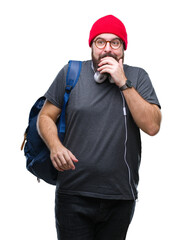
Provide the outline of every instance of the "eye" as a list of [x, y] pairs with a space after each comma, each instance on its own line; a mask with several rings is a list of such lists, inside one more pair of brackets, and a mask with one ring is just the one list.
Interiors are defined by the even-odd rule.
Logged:
[[121, 45], [121, 43], [119, 39], [115, 39], [111, 41], [111, 43], [112, 47], [117, 48]]
[[106, 42], [105, 41], [104, 39], [97, 39], [96, 44], [99, 46], [104, 46]]

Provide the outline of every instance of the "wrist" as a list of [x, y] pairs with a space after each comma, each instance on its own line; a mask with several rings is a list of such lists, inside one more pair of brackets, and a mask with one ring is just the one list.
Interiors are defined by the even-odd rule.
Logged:
[[130, 80], [126, 79], [125, 85], [124, 83], [121, 87], [119, 87], [120, 90], [123, 91], [127, 89], [132, 88], [132, 82]]
[[120, 81], [120, 82], [116, 85], [120, 88], [126, 84], [127, 78], [126, 77]]
[[62, 143], [58, 137], [56, 135], [54, 139], [54, 140], [50, 142], [49, 146], [48, 147], [50, 151], [51, 153], [51, 151], [54, 152], [59, 150], [60, 149], [64, 148], [64, 147]]

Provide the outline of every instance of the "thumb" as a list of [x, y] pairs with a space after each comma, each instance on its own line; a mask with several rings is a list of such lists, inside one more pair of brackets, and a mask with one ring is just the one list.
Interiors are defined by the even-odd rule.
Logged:
[[122, 67], [123, 65], [123, 59], [121, 57], [119, 60], [119, 63]]

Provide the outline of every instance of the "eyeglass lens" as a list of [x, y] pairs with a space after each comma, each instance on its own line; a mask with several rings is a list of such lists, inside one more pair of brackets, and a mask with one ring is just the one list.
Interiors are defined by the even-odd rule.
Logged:
[[121, 41], [118, 39], [114, 39], [110, 41], [106, 41], [105, 39], [100, 38], [96, 40], [95, 43], [97, 47], [101, 49], [106, 47], [107, 42], [109, 42], [111, 47], [111, 48], [116, 49], [118, 49], [121, 45]]

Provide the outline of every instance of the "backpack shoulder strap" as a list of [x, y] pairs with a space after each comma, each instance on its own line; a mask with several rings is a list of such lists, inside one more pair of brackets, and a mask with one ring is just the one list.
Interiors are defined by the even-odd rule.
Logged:
[[75, 86], [79, 78], [81, 69], [82, 63], [81, 61], [76, 61], [70, 60], [69, 62], [67, 75], [66, 78], [66, 89], [65, 89], [67, 93], [69, 91], [70, 92]]
[[61, 141], [63, 141], [65, 133], [65, 114], [67, 102], [68, 102], [71, 91], [75, 86], [78, 81], [80, 75], [82, 64], [82, 62], [80, 61], [76, 61], [70, 60], [69, 62], [67, 74], [66, 79], [66, 85], [64, 97], [64, 101], [60, 118], [60, 120], [58, 128], [59, 138], [60, 136]]

